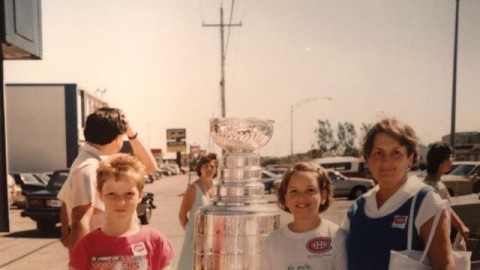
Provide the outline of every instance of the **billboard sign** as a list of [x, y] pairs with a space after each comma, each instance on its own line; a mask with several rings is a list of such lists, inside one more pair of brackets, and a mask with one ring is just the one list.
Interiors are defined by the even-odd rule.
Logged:
[[167, 129], [167, 140], [173, 140], [175, 141], [182, 140], [186, 139], [186, 129], [182, 128], [177, 128], [179, 129]]
[[167, 152], [186, 152], [186, 142], [184, 141], [167, 141]]

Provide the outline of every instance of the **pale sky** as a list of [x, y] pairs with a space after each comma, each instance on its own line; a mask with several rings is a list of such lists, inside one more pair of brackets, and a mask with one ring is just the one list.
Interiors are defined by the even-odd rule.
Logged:
[[[354, 122], [359, 133], [360, 123], [372, 123], [388, 115], [411, 124], [424, 144], [440, 140], [441, 136], [450, 133], [454, 31], [455, 0], [235, 0], [232, 23], [242, 22], [243, 26], [231, 28], [226, 59], [226, 111], [228, 117], [255, 117], [275, 120], [274, 134], [270, 142], [258, 152], [263, 156], [282, 156], [290, 154], [290, 107], [304, 99], [321, 98], [299, 106], [293, 113], [294, 153], [305, 152], [315, 143], [314, 130], [318, 119], [328, 119], [334, 128], [339, 121]], [[77, 83], [81, 88], [93, 93], [97, 89], [108, 89], [103, 97], [110, 105], [124, 109], [141, 136], [154, 148], [166, 148], [166, 128], [187, 128], [187, 144], [198, 144], [205, 149], [213, 149], [213, 143], [209, 143], [209, 118], [220, 117], [220, 29], [213, 27], [202, 27], [202, 23], [219, 24], [220, 5], [223, 1], [225, 24], [229, 22], [232, 1], [206, 0], [48, 0], [42, 2], [43, 59], [39, 61], [5, 61], [5, 83]], [[457, 131], [480, 131], [478, 116], [480, 90], [480, 0], [461, 0], [460, 9], [457, 90]], [[332, 97], [329, 101], [321, 97]]]

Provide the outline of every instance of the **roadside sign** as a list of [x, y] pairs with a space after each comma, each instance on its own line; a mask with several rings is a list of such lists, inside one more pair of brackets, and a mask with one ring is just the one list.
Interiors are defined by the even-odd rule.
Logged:
[[167, 152], [186, 152], [186, 142], [184, 141], [167, 141]]
[[174, 141], [186, 139], [186, 129], [182, 128], [177, 128], [179, 129], [167, 129], [167, 140], [174, 140]]

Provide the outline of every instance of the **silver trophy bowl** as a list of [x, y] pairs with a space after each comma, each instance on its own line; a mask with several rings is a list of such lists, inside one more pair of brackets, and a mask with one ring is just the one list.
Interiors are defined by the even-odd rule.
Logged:
[[251, 152], [264, 146], [270, 140], [273, 133], [273, 127], [274, 121], [255, 118], [214, 118], [210, 120], [210, 133], [215, 143], [222, 148], [229, 152]]
[[264, 197], [264, 185], [260, 182], [261, 176], [260, 156], [253, 152], [266, 144], [270, 139], [273, 133], [273, 121], [254, 118], [215, 118], [210, 120], [210, 127], [211, 135], [215, 143], [227, 151], [221, 159], [220, 174], [220, 183], [216, 185], [217, 195], [212, 205], [201, 208], [196, 214], [194, 261], [194, 269], [235, 270], [258, 270], [262, 241], [273, 231], [278, 229], [280, 222], [279, 209], [275, 204], [269, 203]]

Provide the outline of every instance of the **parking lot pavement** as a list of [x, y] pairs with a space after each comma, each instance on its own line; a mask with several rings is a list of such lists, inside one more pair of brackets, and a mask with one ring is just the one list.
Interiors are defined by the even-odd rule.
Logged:
[[[51, 233], [41, 233], [36, 230], [36, 224], [28, 218], [24, 218], [20, 217], [21, 210], [17, 209], [11, 209], [10, 214], [10, 226], [11, 232], [7, 233], [0, 233], [0, 269], [11, 270], [22, 270], [26, 269], [47, 270], [67, 269], [68, 257], [67, 251], [61, 244], [58, 239], [60, 235], [59, 228]], [[155, 194], [155, 203], [158, 207], [153, 210], [153, 214], [150, 226], [158, 230], [168, 237], [174, 248], [176, 255], [171, 264], [171, 269], [176, 269], [177, 264], [183, 241], [184, 232], [179, 224], [177, 216], [183, 194], [187, 186], [190, 178], [186, 175], [163, 177], [160, 180], [146, 185], [145, 190]], [[338, 224], [351, 202], [344, 199], [340, 199], [322, 216], [331, 220]], [[281, 225], [286, 224], [291, 221], [292, 218], [290, 214], [284, 212], [280, 212]], [[275, 197], [272, 195], [266, 195], [266, 197], [271, 203], [275, 203]], [[197, 177], [192, 174], [190, 180], [192, 183]]]
[[67, 250], [61, 244], [58, 240], [60, 233], [59, 229], [49, 233], [42, 233], [36, 230], [36, 224], [29, 219], [20, 217], [21, 209], [10, 209], [10, 232], [6, 233], [0, 233], [0, 269], [65, 269], [68, 258]]

